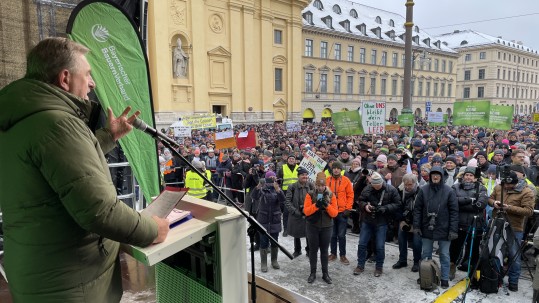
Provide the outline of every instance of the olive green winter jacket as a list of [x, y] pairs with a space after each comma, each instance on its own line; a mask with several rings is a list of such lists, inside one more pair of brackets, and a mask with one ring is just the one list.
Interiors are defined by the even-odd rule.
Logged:
[[35, 80], [21, 79], [10, 84], [0, 91], [0, 207], [3, 213], [4, 243], [5, 254], [4, 263], [10, 290], [15, 302], [118, 302], [122, 294], [120, 267], [118, 255], [120, 242], [141, 246], [150, 245], [157, 235], [157, 224], [150, 218], [144, 217], [117, 199], [116, 191], [111, 179], [104, 153], [111, 150], [115, 144], [107, 131], [101, 131], [94, 135], [87, 125], [91, 109], [91, 104], [56, 87]]

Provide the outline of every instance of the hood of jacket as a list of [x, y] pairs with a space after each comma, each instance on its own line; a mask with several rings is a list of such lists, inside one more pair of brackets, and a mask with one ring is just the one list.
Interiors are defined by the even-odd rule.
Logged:
[[6, 131], [22, 120], [32, 115], [43, 111], [54, 110], [58, 110], [70, 113], [78, 117], [88, 124], [90, 120], [90, 116], [92, 109], [92, 101], [84, 100], [55, 86], [40, 81], [24, 78], [13, 82], [7, 86], [0, 90], [0, 131]]

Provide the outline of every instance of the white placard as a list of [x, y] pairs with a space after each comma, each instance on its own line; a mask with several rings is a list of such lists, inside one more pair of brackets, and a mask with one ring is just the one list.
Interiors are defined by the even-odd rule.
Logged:
[[245, 138], [247, 137], [249, 132], [247, 131], [243, 131], [245, 132], [241, 132], [238, 134], [238, 138]]
[[301, 131], [301, 123], [296, 121], [287, 121], [286, 124], [286, 128], [287, 132], [297, 132]]
[[309, 179], [314, 182], [316, 178], [317, 173], [322, 172], [326, 166], [327, 162], [318, 156], [312, 151], [307, 149], [306, 153], [303, 158], [299, 165], [301, 167], [305, 168], [309, 173]]
[[221, 140], [230, 138], [234, 137], [234, 131], [230, 130], [228, 131], [227, 131], [215, 133], [216, 140]]
[[428, 112], [427, 119], [428, 122], [435, 122], [439, 123], [443, 122], [443, 112]]
[[191, 127], [187, 126], [175, 126], [174, 129], [174, 136], [177, 137], [191, 137]]
[[386, 106], [385, 102], [363, 101], [361, 107], [361, 116], [363, 128], [365, 134], [381, 134], [385, 133], [386, 115]]

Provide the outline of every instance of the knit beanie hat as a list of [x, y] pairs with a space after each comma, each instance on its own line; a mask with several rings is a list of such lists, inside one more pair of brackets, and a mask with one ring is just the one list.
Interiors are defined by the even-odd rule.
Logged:
[[326, 176], [324, 172], [320, 172], [316, 175], [316, 179], [315, 184], [318, 185], [325, 185], [326, 183]]
[[387, 163], [387, 156], [386, 156], [382, 154], [378, 156], [376, 160], [377, 161], [384, 163]]
[[382, 177], [378, 172], [374, 172], [371, 176], [371, 181], [370, 181], [372, 185], [378, 185], [383, 184], [384, 181]]

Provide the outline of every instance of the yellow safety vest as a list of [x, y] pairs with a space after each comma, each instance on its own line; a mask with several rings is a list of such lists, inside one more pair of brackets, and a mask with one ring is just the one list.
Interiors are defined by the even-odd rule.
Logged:
[[202, 198], [206, 196], [207, 192], [207, 190], [205, 186], [204, 185], [204, 179], [197, 174], [197, 173], [192, 171], [188, 171], [186, 174], [185, 181], [185, 188], [189, 188], [188, 195], [198, 198]]
[[[329, 171], [329, 169], [326, 169], [324, 172], [326, 176], [326, 178], [332, 175]], [[344, 176], [345, 172], [344, 170], [341, 170], [341, 176]]]
[[282, 190], [287, 190], [288, 186], [293, 184], [297, 182], [298, 178], [297, 177], [297, 173], [298, 165], [295, 165], [294, 169], [292, 172], [290, 169], [288, 165], [289, 164], [284, 164], [283, 167], [283, 175]]

